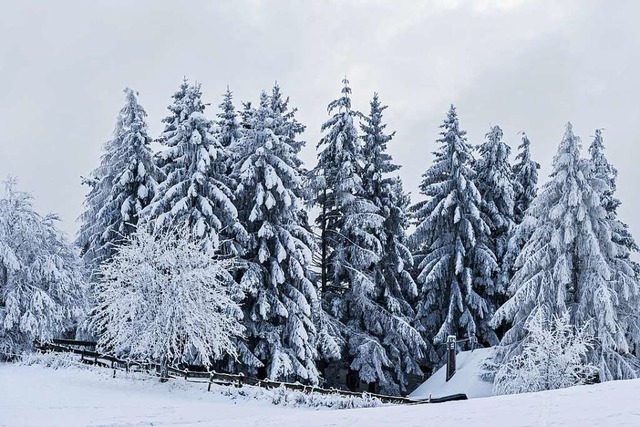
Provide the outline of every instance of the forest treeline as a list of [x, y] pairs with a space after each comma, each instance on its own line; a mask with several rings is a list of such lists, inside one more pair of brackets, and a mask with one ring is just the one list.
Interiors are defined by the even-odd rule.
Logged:
[[554, 343], [548, 350], [570, 355], [570, 362], [590, 369], [574, 369], [568, 380], [555, 376], [565, 387], [589, 377], [602, 381], [636, 377], [640, 371], [640, 268], [629, 256], [638, 249], [626, 225], [617, 217], [616, 170], [605, 157], [602, 131], [597, 129], [585, 155], [570, 123], [563, 132], [548, 180], [538, 189], [539, 164], [532, 159], [529, 139], [525, 133], [513, 155], [499, 126], [492, 126], [479, 146], [469, 143], [453, 104], [446, 113], [431, 163], [425, 167], [417, 201], [409, 198], [387, 149], [396, 139], [383, 120], [386, 106], [375, 93], [365, 112], [353, 107], [347, 79], [339, 96], [328, 104], [328, 120], [322, 124], [316, 165], [308, 170], [299, 158], [305, 126], [296, 119], [296, 110], [278, 85], [237, 109], [228, 89], [215, 112], [202, 101], [201, 85], [184, 80], [173, 96], [159, 137], [148, 135], [147, 116], [136, 92], [128, 88], [111, 139], [105, 144], [99, 166], [83, 182], [88, 188], [76, 242], [68, 242], [55, 226], [55, 216], [42, 217], [33, 210], [29, 195], [17, 190], [12, 179], [0, 204], [0, 350], [8, 359], [31, 349], [33, 341], [71, 334], [97, 339], [101, 350], [121, 356], [165, 363], [199, 365], [272, 379], [403, 394], [412, 380], [442, 365], [447, 336], [454, 335], [496, 349], [483, 374], [503, 390], [527, 391], [522, 374], [538, 365], [540, 343]]

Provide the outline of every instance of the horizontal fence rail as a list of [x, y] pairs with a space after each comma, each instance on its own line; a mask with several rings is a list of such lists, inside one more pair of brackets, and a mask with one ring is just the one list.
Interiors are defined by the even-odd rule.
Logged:
[[[203, 372], [191, 371], [168, 366], [169, 378], [183, 378], [187, 380], [207, 380], [195, 382], [208, 383], [208, 392], [211, 388], [211, 384], [228, 385], [239, 387], [243, 385], [261, 387], [269, 389], [284, 388], [305, 393], [315, 393], [359, 398], [368, 397], [377, 399], [384, 403], [416, 405], [414, 404], [437, 403], [467, 399], [466, 394], [458, 394], [437, 398], [417, 399], [366, 392], [357, 392], [334, 389], [329, 389], [297, 383], [281, 382], [256, 378], [239, 374], [232, 374], [213, 371]], [[36, 343], [35, 347], [42, 352], [74, 353], [79, 355], [84, 362], [108, 368], [114, 369], [114, 378], [116, 369], [124, 369], [128, 372], [133, 369], [149, 372], [153, 371], [160, 372], [161, 365], [151, 362], [134, 361], [122, 359], [109, 355], [101, 354], [95, 351], [96, 342], [88, 341], [79, 341], [64, 339], [55, 339], [45, 343]], [[76, 347], [94, 348], [94, 350], [81, 349]]]

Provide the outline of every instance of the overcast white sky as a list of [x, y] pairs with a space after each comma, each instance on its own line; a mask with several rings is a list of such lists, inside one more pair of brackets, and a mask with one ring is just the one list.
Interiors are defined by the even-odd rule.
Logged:
[[609, 159], [619, 170], [618, 195], [623, 201], [620, 214], [640, 239], [638, 187], [640, 176], [638, 161], [640, 134], [640, 25], [640, 1], [542, 0], [327, 1], [3, 1], [0, 17], [0, 176], [17, 175], [23, 188], [33, 193], [41, 212], [57, 211], [63, 218], [62, 228], [74, 236], [86, 189], [80, 185], [80, 175], [88, 175], [98, 163], [102, 144], [109, 138], [118, 112], [124, 101], [122, 90], [126, 85], [140, 91], [140, 101], [148, 111], [151, 136], [158, 136], [170, 97], [184, 76], [203, 82], [204, 98], [215, 106], [207, 111], [213, 119], [222, 93], [229, 84], [239, 107], [241, 100], [254, 100], [277, 80], [299, 110], [298, 119], [307, 125], [303, 158], [309, 168], [315, 164], [315, 149], [328, 102], [339, 95], [341, 78], [347, 74], [353, 89], [355, 107], [366, 111], [374, 90], [389, 107], [386, 116], [390, 129], [398, 132], [389, 149], [415, 202], [419, 199], [417, 186], [430, 161], [440, 124], [450, 103], [457, 105], [461, 123], [472, 143], [480, 143], [491, 125], [499, 124], [514, 152], [520, 140], [518, 131], [526, 131], [532, 140], [534, 157], [543, 165], [541, 177], [544, 181], [566, 122], [571, 120], [586, 149], [596, 128], [603, 128]]

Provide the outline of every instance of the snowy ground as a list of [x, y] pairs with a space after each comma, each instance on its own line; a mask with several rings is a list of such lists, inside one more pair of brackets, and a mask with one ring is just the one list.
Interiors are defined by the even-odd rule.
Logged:
[[264, 400], [225, 396], [220, 393], [207, 393], [205, 384], [189, 384], [179, 381], [161, 384], [155, 380], [136, 376], [112, 378], [108, 370], [68, 368], [55, 369], [38, 366], [0, 364], [0, 426], [143, 426], [147, 425], [250, 426], [423, 426], [635, 426], [640, 426], [640, 380], [616, 382], [534, 394], [485, 398], [450, 403], [340, 410], [297, 408], [276, 406]]

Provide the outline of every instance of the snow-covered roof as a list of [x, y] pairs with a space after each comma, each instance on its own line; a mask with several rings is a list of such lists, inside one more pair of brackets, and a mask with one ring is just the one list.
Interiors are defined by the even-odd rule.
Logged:
[[446, 365], [442, 367], [437, 371], [421, 385], [409, 395], [409, 398], [420, 399], [444, 397], [460, 393], [466, 394], [468, 398], [475, 398], [491, 396], [492, 383], [482, 380], [479, 376], [479, 367], [493, 349], [485, 348], [472, 351], [464, 351], [457, 354], [456, 359], [456, 373], [447, 383], [446, 378]]

